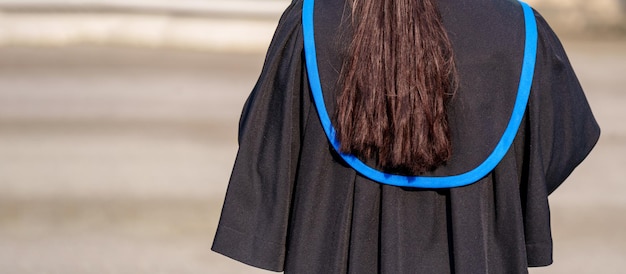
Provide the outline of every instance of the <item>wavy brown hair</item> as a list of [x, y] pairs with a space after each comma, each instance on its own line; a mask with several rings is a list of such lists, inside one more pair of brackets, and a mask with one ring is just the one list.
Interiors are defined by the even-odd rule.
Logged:
[[375, 159], [382, 168], [401, 173], [417, 174], [434, 169], [447, 161], [451, 153], [451, 144], [445, 106], [447, 100], [456, 88], [457, 76], [451, 43], [444, 28], [440, 14], [434, 0], [353, 0], [352, 7], [353, 37], [340, 77], [341, 92], [338, 99], [334, 118], [341, 151], [370, 159]]

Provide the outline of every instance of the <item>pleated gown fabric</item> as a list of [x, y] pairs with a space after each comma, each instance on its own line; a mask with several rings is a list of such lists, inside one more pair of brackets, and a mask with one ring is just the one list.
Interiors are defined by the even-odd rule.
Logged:
[[[589, 153], [599, 138], [600, 131], [580, 85], [559, 40], [542, 17], [535, 12], [539, 35], [537, 61], [531, 93], [524, 119], [511, 148], [493, 171], [476, 183], [463, 187], [439, 190], [402, 188], [370, 181], [345, 164], [328, 143], [312, 100], [305, 66], [301, 20], [302, 0], [294, 0], [282, 16], [267, 54], [262, 72], [242, 111], [239, 127], [239, 147], [212, 250], [250, 265], [269, 270], [295, 274], [372, 273], [528, 273], [528, 267], [552, 264], [552, 243], [548, 197]], [[452, 160], [428, 175], [435, 176], [455, 175], [475, 168], [491, 153], [508, 123], [515, 100], [524, 50], [525, 29], [522, 9], [518, 2], [505, 0], [439, 0], [438, 5], [455, 52], [461, 86], [447, 106], [453, 147]], [[347, 44], [350, 40], [348, 8], [344, 0], [317, 0], [315, 4], [315, 26], [320, 76], [329, 113], [333, 113], [337, 91], [336, 84]]]

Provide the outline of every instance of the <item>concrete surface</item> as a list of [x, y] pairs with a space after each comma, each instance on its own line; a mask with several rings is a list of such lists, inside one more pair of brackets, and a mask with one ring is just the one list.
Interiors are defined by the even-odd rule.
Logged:
[[35, 13], [29, 12], [12, 12], [0, 15], [0, 46], [45, 46], [50, 47], [83, 45], [102, 46], [129, 46], [141, 48], [152, 48], [241, 52], [251, 52], [260, 53], [269, 43], [277, 23], [278, 15], [271, 19], [265, 18], [248, 18], [242, 21], [240, 18], [218, 17], [175, 16], [166, 14], [142, 14], [111, 12], [107, 13], [87, 12], [72, 13], [56, 12]]
[[235, 135], [238, 112], [259, 71], [263, 56], [105, 48], [0, 48], [0, 273], [231, 273], [250, 273], [245, 266], [224, 260], [209, 250], [236, 147]]
[[0, 10], [11, 12], [12, 11], [36, 11], [40, 12], [51, 11], [73, 11], [77, 12], [92, 11], [100, 11], [104, 12], [117, 11], [132, 13], [161, 13], [195, 15], [225, 15], [242, 17], [247, 16], [257, 17], [268, 16], [274, 17], [282, 12], [285, 6], [289, 4], [290, 0], [178, 0], [174, 1], [170, 0], [0, 0]]
[[[241, 107], [259, 72], [264, 55], [99, 47], [19, 48], [0, 48], [0, 273], [14, 274], [67, 273], [269, 273], [248, 267], [209, 251], [231, 165], [236, 152], [236, 124]], [[626, 165], [626, 94], [623, 89], [626, 85], [626, 42], [566, 41], [568, 51], [603, 130], [603, 136], [595, 151], [551, 198], [555, 247], [555, 265], [534, 270], [530, 273], [622, 273], [626, 266], [626, 187], [623, 170]]]
[[626, 0], [596, 0], [592, 1], [584, 0], [524, 0], [542, 13], [542, 14], [561, 35], [565, 35], [577, 37], [581, 35], [588, 36], [608, 36], [618, 34], [623, 37], [626, 32]]
[[51, 46], [86, 45], [106, 46], [110, 45], [154, 48], [203, 50], [260, 53], [267, 47], [280, 16], [289, 1], [279, 0], [186, 0], [176, 1], [154, 0], [82, 0], [78, 1], [58, 0], [0, 0], [0, 46]]

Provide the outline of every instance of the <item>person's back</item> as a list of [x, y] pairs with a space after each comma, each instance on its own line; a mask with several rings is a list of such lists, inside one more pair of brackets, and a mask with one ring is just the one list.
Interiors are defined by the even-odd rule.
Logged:
[[[213, 250], [251, 265], [271, 270], [295, 273], [526, 273], [527, 267], [550, 265], [552, 258], [548, 197], [586, 156], [597, 140], [599, 131], [579, 84], [557, 38], [541, 17], [537, 15], [538, 45], [533, 84], [525, 116], [511, 146], [494, 169], [477, 182], [464, 187], [435, 189], [397, 187], [370, 180], [345, 163], [329, 143], [312, 100], [304, 57], [302, 29], [302, 1], [295, 0], [283, 15], [258, 83], [245, 105], [240, 124], [240, 148], [233, 171]], [[423, 171], [418, 175], [442, 177], [464, 173], [480, 165], [493, 151], [508, 125], [516, 101], [524, 51], [526, 27], [521, 6], [517, 1], [475, 0], [471, 1], [437, 0], [437, 5], [454, 54], [458, 85], [446, 102], [446, 109], [451, 151], [449, 159], [432, 170]], [[338, 99], [341, 94], [342, 73], [352, 35], [350, 6], [342, 0], [316, 0], [315, 5], [315, 43], [322, 89], [329, 113], [335, 113]], [[362, 159], [381, 170], [375, 159]]]

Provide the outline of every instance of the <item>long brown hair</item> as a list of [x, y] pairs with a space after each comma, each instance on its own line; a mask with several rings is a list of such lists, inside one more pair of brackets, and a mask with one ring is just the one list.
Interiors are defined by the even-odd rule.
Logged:
[[341, 93], [338, 98], [335, 114], [335, 121], [341, 152], [354, 154], [358, 156], [376, 160], [379, 165], [386, 169], [404, 173], [416, 174], [431, 170], [445, 163], [451, 155], [451, 144], [445, 107], [447, 98], [456, 90], [457, 77], [451, 43], [443, 26], [440, 14], [434, 0], [353, 0], [352, 6], [353, 38], [340, 77]]

